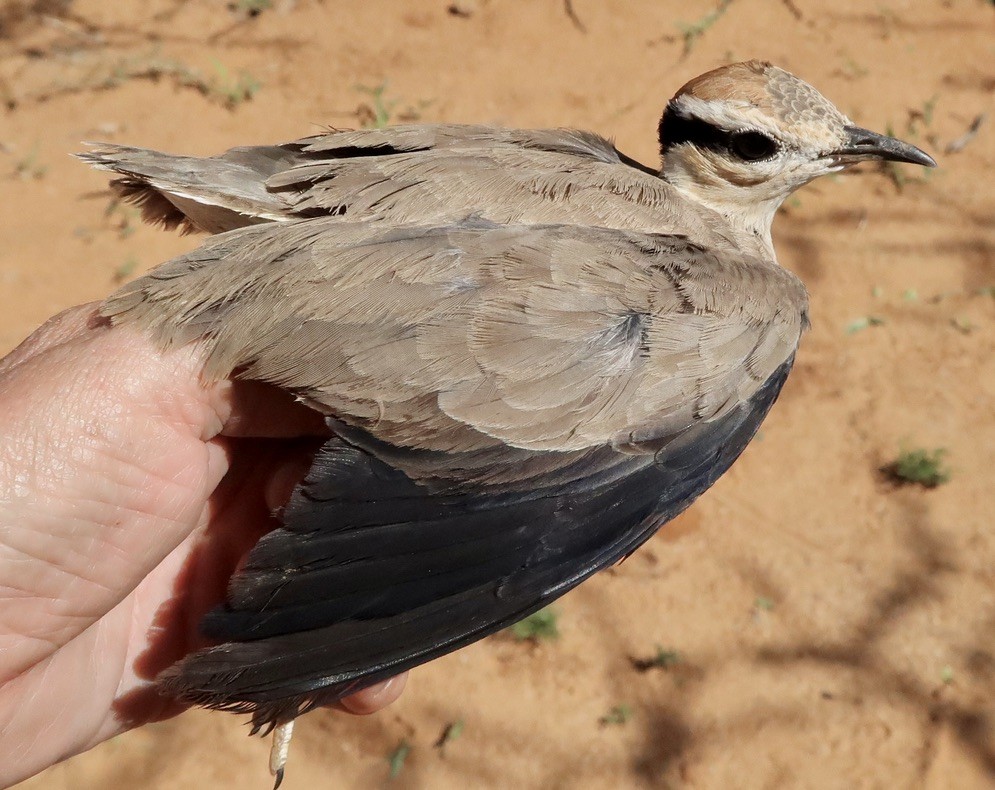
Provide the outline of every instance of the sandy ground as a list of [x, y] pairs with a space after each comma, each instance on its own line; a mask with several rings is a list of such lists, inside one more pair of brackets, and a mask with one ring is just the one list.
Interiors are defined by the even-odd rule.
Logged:
[[[561, 600], [560, 640], [534, 645], [499, 635], [416, 671], [400, 704], [363, 721], [324, 711], [307, 716], [298, 727], [286, 788], [649, 788], [966, 788], [995, 786], [995, 546], [991, 507], [995, 461], [995, 297], [995, 130], [995, 42], [991, 1], [736, 0], [687, 45], [679, 27], [703, 19], [716, 5], [659, 0], [572, 0], [573, 20], [561, 0], [359, 1], [276, 0], [256, 18], [209, 0], [4, 2], [0, 12], [0, 353], [62, 307], [104, 296], [119, 283], [197, 242], [139, 226], [135, 214], [111, 207], [104, 177], [68, 157], [84, 139], [106, 139], [195, 154], [312, 134], [320, 125], [356, 126], [368, 120], [373, 88], [384, 83], [389, 118], [591, 128], [613, 136], [622, 149], [645, 162], [656, 161], [655, 125], [666, 98], [689, 77], [727, 61], [761, 56], [813, 82], [860, 124], [913, 139], [942, 161], [928, 180], [912, 168], [897, 179], [880, 172], [819, 182], [790, 201], [774, 227], [781, 261], [809, 284], [814, 324], [783, 396], [743, 460], [697, 504], [632, 558]], [[128, 734], [22, 784], [25, 789], [268, 787], [266, 742], [248, 738], [238, 717], [195, 710], [172, 721]], [[934, 490], [893, 486], [877, 471], [904, 446], [947, 447], [952, 481]], [[659, 646], [678, 655], [672, 666], [639, 672], [632, 660], [652, 656]], [[398, 777], [388, 781], [388, 756], [404, 740], [412, 747]], [[225, 101], [243, 72], [259, 84], [253, 97]], [[983, 112], [989, 118], [959, 152], [944, 153]], [[632, 714], [622, 725], [598, 722], [609, 710], [625, 703]], [[450, 722], [463, 721], [462, 736], [439, 748], [440, 733]], [[34, 5], [48, 9], [48, 19], [14, 13]]]

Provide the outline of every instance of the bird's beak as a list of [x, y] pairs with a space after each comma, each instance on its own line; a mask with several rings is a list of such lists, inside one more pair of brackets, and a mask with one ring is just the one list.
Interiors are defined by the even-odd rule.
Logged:
[[933, 168], [937, 164], [933, 158], [918, 148], [895, 138], [879, 134], [860, 127], [845, 126], [846, 140], [842, 147], [830, 153], [829, 156], [848, 163], [875, 159], [916, 164]]

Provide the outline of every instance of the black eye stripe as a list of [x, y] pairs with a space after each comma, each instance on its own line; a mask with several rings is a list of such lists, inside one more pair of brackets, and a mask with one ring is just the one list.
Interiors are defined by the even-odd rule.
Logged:
[[689, 143], [701, 148], [731, 154], [746, 161], [756, 161], [775, 155], [778, 149], [776, 142], [759, 132], [746, 132], [745, 134], [758, 135], [770, 141], [774, 146], [766, 155], [753, 158], [743, 157], [736, 142], [743, 139], [744, 132], [730, 132], [703, 120], [680, 115], [668, 107], [660, 122], [658, 132], [663, 156], [672, 146]]
[[664, 152], [672, 146], [687, 143], [692, 143], [700, 147], [715, 150], [721, 150], [729, 148], [730, 133], [714, 125], [696, 118], [691, 118], [679, 115], [668, 108], [662, 117], [659, 127], [659, 138]]

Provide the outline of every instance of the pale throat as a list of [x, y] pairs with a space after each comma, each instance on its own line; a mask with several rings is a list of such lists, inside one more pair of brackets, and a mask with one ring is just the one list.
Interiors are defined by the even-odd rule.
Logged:
[[734, 228], [756, 239], [762, 251], [767, 253], [772, 260], [776, 260], [771, 235], [771, 226], [776, 212], [787, 196], [783, 193], [766, 190], [762, 184], [747, 188], [738, 186], [716, 179], [703, 179], [692, 174], [683, 158], [679, 156], [669, 156], [660, 173], [661, 177], [673, 186], [689, 201], [710, 209], [721, 215]]

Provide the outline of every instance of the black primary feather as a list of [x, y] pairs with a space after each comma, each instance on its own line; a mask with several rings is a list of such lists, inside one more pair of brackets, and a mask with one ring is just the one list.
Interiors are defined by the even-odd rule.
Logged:
[[626, 455], [608, 446], [581, 452], [570, 462], [571, 476], [540, 477], [510, 485], [463, 484], [447, 487], [416, 482], [376, 456], [375, 445], [337, 436], [325, 444], [282, 515], [284, 526], [262, 538], [230, 585], [228, 601], [205, 618], [204, 632], [223, 643], [191, 655], [161, 676], [166, 692], [208, 707], [252, 713], [255, 730], [266, 729], [480, 639], [540, 609], [594, 573], [623, 559], [696, 499], [725, 472], [745, 448], [778, 395], [793, 361], [789, 358], [752, 398], [715, 421], [697, 423], [661, 446], [655, 455]]

